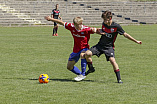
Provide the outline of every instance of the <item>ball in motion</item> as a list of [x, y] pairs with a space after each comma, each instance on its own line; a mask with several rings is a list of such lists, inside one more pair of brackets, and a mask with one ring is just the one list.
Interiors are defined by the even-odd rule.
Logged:
[[40, 83], [48, 83], [49, 81], [49, 76], [46, 74], [42, 74], [38, 77], [40, 78], [38, 79]]

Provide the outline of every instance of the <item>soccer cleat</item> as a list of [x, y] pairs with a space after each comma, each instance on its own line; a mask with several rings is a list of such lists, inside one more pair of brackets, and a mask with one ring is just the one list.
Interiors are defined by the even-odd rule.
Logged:
[[89, 69], [85, 74], [86, 76], [90, 73], [96, 72], [95, 71], [94, 67], [90, 68]]
[[55, 35], [56, 36], [58, 36], [57, 32]]
[[52, 34], [52, 36], [55, 36], [55, 34]]
[[124, 83], [120, 80], [118, 80], [118, 83]]
[[76, 81], [80, 81], [86, 78], [86, 76], [84, 76], [81, 74], [82, 75], [79, 75], [73, 79]]

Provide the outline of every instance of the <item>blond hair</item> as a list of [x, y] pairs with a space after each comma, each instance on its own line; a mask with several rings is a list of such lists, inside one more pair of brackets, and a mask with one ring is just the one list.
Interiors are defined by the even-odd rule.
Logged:
[[74, 25], [75, 24], [79, 24], [77, 25], [82, 24], [83, 20], [83, 18], [81, 17], [75, 17], [73, 20]]

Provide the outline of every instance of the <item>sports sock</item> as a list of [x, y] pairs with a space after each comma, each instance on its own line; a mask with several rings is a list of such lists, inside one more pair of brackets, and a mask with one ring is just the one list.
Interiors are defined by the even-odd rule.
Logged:
[[84, 77], [85, 75], [87, 62], [86, 59], [81, 59], [81, 65], [82, 73], [81, 73]]
[[80, 75], [81, 73], [81, 72], [75, 65], [74, 68], [71, 70], [69, 71], [71, 71], [75, 74]]
[[89, 69], [93, 68], [92, 62], [87, 62], [88, 66]]
[[53, 28], [53, 34], [55, 34], [56, 30], [57, 29]]
[[115, 72], [117, 79], [117, 81], [121, 80], [120, 74], [120, 70], [118, 69], [113, 71]]
[[56, 27], [56, 34], [58, 30], [58, 27]]

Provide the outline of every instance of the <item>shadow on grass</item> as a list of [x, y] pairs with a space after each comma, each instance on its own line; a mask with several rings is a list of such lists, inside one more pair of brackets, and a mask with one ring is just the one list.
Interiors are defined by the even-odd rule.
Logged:
[[[53, 81], [68, 82], [77, 82], [75, 80], [69, 79], [49, 79]], [[94, 80], [83, 80], [81, 81], [90, 82], [94, 82]], [[37, 79], [28, 79], [31, 80], [39, 80]]]
[[[55, 79], [50, 79], [50, 81], [54, 81], [67, 82], [78, 82], [70, 78], [65, 79], [61, 79], [57, 78]], [[32, 79], [24, 78], [2, 78], [4, 79], [8, 79], [21, 80], [30, 80], [35, 81], [36, 80], [37, 81], [39, 79], [35, 78], [30, 78]], [[91, 82], [104, 83], [108, 83], [109, 81], [106, 82], [106, 81], [92, 80], [86, 79], [79, 82]], [[113, 82], [116, 83], [118, 82]], [[112, 81], [111, 80], [111, 82], [112, 82]]]
[[[106, 81], [92, 80], [85, 80], [87, 79], [80, 81], [81, 82], [91, 82], [104, 83], [110, 83], [108, 82], [112, 83], [116, 83], [118, 82], [113, 82], [109, 80], [110, 81]], [[54, 81], [67, 82], [78, 82], [70, 78], [68, 79], [59, 79], [55, 78], [57, 79], [50, 79], [50, 81]], [[31, 81], [35, 80], [33, 81], [37, 80], [35, 81], [39, 80], [35, 78], [27, 79], [29, 78], [2, 78], [5, 79], [12, 79], [16, 80], [14, 79], [19, 80], [33, 80]]]
[[[76, 81], [69, 78], [70, 79], [49, 79], [53, 81], [68, 82], [76, 82]], [[5, 79], [11, 79], [24, 80], [33, 80], [31, 81], [35, 80], [39, 80], [35, 78], [27, 79], [29, 78], [2, 78]], [[81, 83], [82, 81], [89, 82], [96, 82], [93, 80], [82, 80]]]

